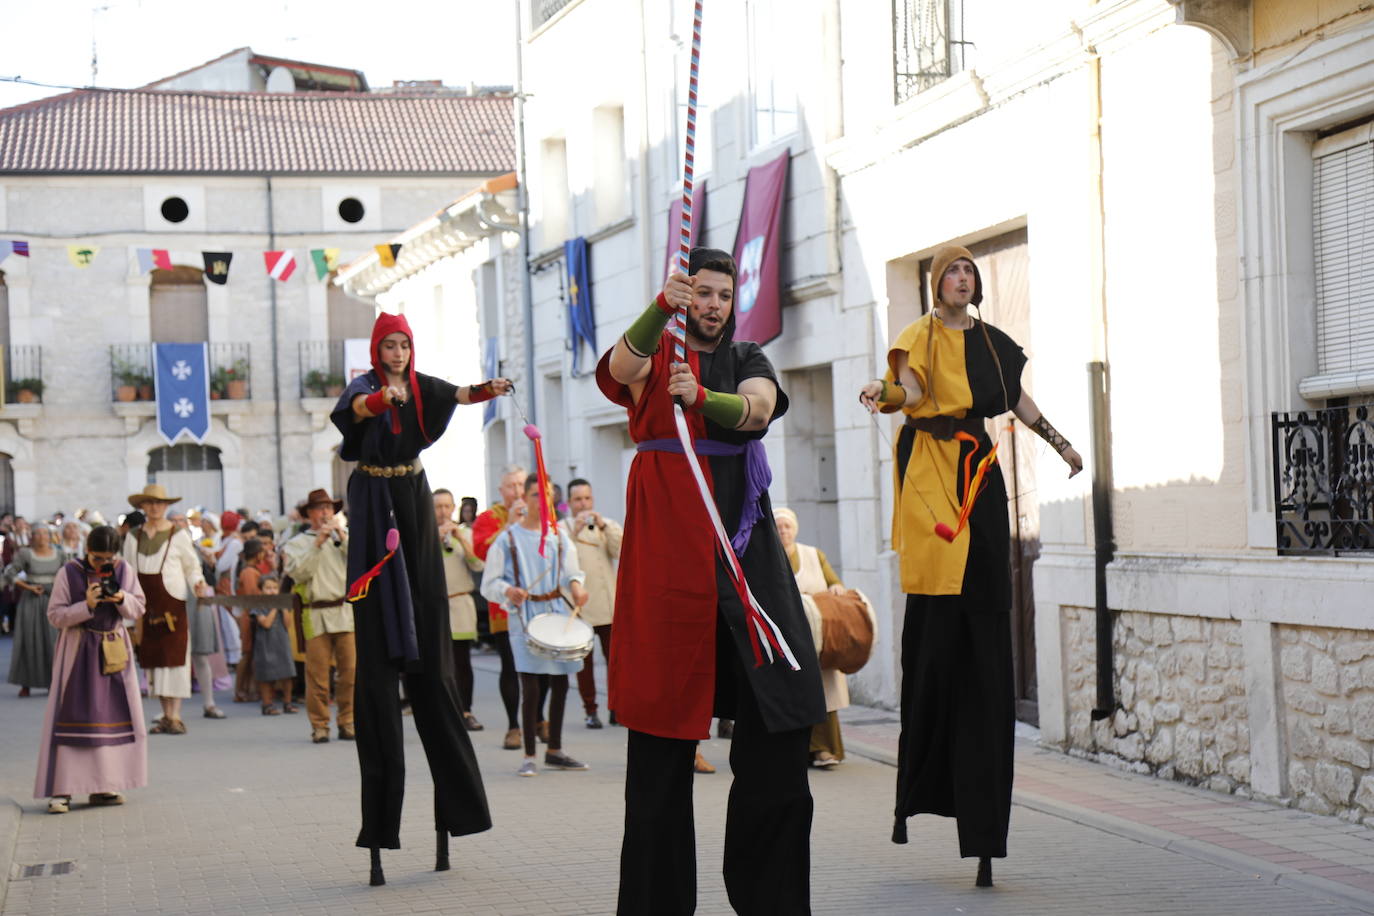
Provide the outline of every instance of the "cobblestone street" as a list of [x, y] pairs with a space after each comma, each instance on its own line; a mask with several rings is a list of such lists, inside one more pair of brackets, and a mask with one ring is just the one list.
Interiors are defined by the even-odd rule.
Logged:
[[[138, 913], [338, 913], [604, 914], [614, 912], [623, 777], [624, 731], [586, 731], [572, 690], [565, 746], [593, 767], [586, 773], [542, 772], [537, 779], [516, 779], [519, 753], [502, 750], [493, 656], [478, 656], [477, 715], [489, 727], [475, 736], [496, 826], [490, 832], [453, 841], [453, 871], [433, 873], [430, 786], [418, 737], [408, 728], [409, 787], [401, 850], [384, 854], [388, 886], [366, 887], [367, 854], [351, 845], [357, 829], [357, 761], [350, 743], [309, 744], [306, 716], [263, 718], [254, 704], [225, 704], [230, 719], [206, 721], [192, 699], [186, 736], [152, 737], [149, 788], [131, 792], [124, 808], [91, 809], [76, 798], [71, 814], [52, 817], [30, 796], [44, 697], [19, 700], [8, 684], [0, 693], [0, 862], [9, 878], [3, 909], [5, 914]], [[814, 772], [813, 901], [815, 913], [1220, 913], [1374, 913], [1374, 830], [1114, 771], [1021, 743], [1008, 859], [996, 864], [996, 889], [977, 892], [972, 886], [975, 862], [958, 859], [953, 822], [927, 816], [911, 820], [911, 845], [894, 847], [888, 840], [894, 771], [884, 760], [895, 751], [895, 713], [857, 707], [846, 712], [849, 761], [830, 772]], [[712, 740], [703, 749], [721, 772], [697, 780], [701, 914], [730, 913], [719, 876], [725, 796], [729, 785], [727, 742]], [[0, 641], [0, 668], [7, 665], [9, 640]]]

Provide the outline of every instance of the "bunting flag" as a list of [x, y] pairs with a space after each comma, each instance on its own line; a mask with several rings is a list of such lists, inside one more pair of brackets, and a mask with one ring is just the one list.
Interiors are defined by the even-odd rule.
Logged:
[[186, 434], [199, 445], [208, 433], [210, 424], [208, 356], [207, 343], [154, 343], [156, 410], [158, 431], [169, 445], [174, 445], [179, 437]]
[[287, 281], [295, 270], [296, 262], [293, 252], [287, 251], [270, 251], [264, 252], [264, 256], [267, 272], [269, 276], [281, 282]]
[[204, 264], [204, 275], [206, 279], [219, 285], [226, 285], [232, 258], [232, 252], [202, 252]]
[[377, 254], [381, 266], [385, 268], [390, 268], [395, 266], [396, 258], [402, 247], [400, 243], [393, 243], [389, 244], [382, 244], [374, 246], [374, 249]]
[[67, 246], [67, 253], [69, 260], [75, 267], [83, 269], [89, 267], [100, 250], [99, 246], [75, 244]]
[[172, 266], [169, 250], [163, 249], [137, 248], [136, 252], [141, 274], [147, 274], [156, 269], [171, 270]]
[[[483, 349], [483, 371], [487, 379], [496, 378], [500, 375], [499, 338], [493, 336], [486, 339]], [[483, 403], [483, 415], [482, 426], [484, 432], [497, 417], [497, 407], [498, 399], [494, 398]]]
[[0, 262], [2, 262], [11, 254], [23, 257], [30, 257], [28, 241], [12, 240], [0, 240]]
[[733, 251], [738, 270], [736, 300], [736, 340], [766, 344], [778, 336], [782, 329], [780, 302], [779, 266], [784, 190], [790, 158], [790, 149], [773, 161], [749, 170], [745, 191], [743, 209]]
[[594, 310], [592, 300], [589, 261], [589, 247], [586, 238], [580, 236], [564, 243], [564, 257], [567, 273], [568, 307], [568, 347], [572, 353], [572, 377], [581, 375], [582, 341], [586, 342], [595, 358], [597, 351]]
[[[682, 213], [683, 195], [679, 193], [675, 195], [669, 209], [669, 226], [663, 278], [664, 283], [677, 265], [677, 255], [679, 248], [679, 231], [682, 224]], [[697, 247], [700, 243], [700, 227], [705, 225], [705, 194], [706, 180], [694, 185], [692, 196], [689, 247]]]
[[311, 249], [311, 255], [318, 279], [323, 280], [328, 273], [337, 268], [340, 252], [340, 248], [326, 248], [324, 249]]

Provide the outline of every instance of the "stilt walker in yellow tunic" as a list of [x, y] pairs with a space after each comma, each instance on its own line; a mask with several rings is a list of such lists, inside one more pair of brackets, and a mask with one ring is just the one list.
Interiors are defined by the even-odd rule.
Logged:
[[1026, 356], [1009, 336], [969, 314], [982, 300], [981, 279], [969, 251], [948, 245], [934, 256], [931, 272], [933, 311], [902, 330], [890, 348], [886, 377], [865, 384], [858, 398], [871, 411], [902, 411], [906, 418], [897, 440], [893, 546], [899, 555], [901, 586], [907, 597], [902, 653], [902, 720], [893, 842], [907, 843], [906, 818], [921, 812], [957, 818], [961, 857], [979, 857], [977, 886], [991, 886], [991, 858], [1005, 857], [1011, 798], [1014, 718], [1010, 618], [1011, 594], [1007, 492], [984, 421], [1010, 411], [1048, 441], [1076, 475], [1083, 465], [1078, 453], [1048, 422], [1020, 383]]

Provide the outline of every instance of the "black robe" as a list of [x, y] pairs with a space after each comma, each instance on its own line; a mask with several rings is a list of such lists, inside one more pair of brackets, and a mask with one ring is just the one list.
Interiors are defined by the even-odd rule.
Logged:
[[[477, 762], [462, 716], [450, 643], [447, 591], [433, 511], [432, 494], [424, 473], [394, 477], [373, 477], [355, 469], [348, 483], [350, 584], [385, 556], [388, 528], [399, 532], [399, 547], [364, 597], [353, 604], [357, 649], [355, 710], [362, 799], [362, 824], [357, 846], [397, 849], [405, 778], [402, 720], [397, 682], [402, 676], [435, 786], [435, 827], [456, 836], [488, 830], [492, 824]], [[390, 467], [413, 463], [425, 447], [444, 432], [456, 406], [456, 388], [443, 380], [415, 373], [424, 413], [422, 435], [413, 398], [399, 409], [400, 433], [392, 433], [390, 413], [354, 423], [352, 398], [380, 389], [375, 371], [353, 379], [330, 417], [343, 435], [340, 457], [368, 465]]]

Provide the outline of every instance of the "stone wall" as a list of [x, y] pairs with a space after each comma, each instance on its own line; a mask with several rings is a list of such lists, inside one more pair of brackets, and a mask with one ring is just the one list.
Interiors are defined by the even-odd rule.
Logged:
[[1062, 624], [1070, 748], [1109, 763], [1226, 792], [1248, 793], [1250, 775], [1248, 714], [1240, 626], [1237, 621], [1131, 612], [1117, 614], [1113, 635], [1117, 699], [1121, 708], [1111, 717], [1094, 723], [1089, 716], [1096, 700], [1095, 614], [1091, 608], [1065, 607]]
[[1279, 626], [1280, 664], [1289, 759], [1288, 764], [1289, 790], [1299, 808], [1321, 814], [1337, 814], [1348, 820], [1374, 824], [1374, 771], [1371, 767], [1371, 751], [1374, 747], [1374, 631], [1307, 627]]

